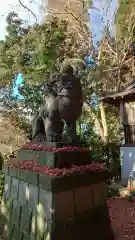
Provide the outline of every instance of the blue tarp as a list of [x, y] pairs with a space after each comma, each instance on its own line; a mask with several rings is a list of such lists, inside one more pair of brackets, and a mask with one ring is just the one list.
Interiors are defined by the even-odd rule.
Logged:
[[12, 97], [17, 99], [18, 100], [23, 100], [24, 98], [25, 97], [20, 94], [20, 88], [24, 86], [24, 80], [23, 75], [20, 71], [15, 79], [13, 79], [13, 84], [11, 88], [11, 95]]
[[92, 68], [96, 66], [96, 63], [94, 58], [90, 56], [86, 56], [84, 60], [87, 67], [92, 67]]

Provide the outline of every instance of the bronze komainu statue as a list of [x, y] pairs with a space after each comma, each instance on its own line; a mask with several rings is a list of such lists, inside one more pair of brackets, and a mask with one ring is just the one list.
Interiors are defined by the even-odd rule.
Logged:
[[61, 141], [62, 137], [64, 122], [66, 123], [68, 135], [71, 141], [77, 141], [76, 124], [76, 120], [80, 117], [82, 110], [83, 101], [82, 94], [82, 89], [80, 79], [73, 74], [73, 68], [69, 65], [66, 64], [63, 68], [61, 72], [60, 76], [54, 76], [50, 82], [45, 85], [45, 90], [47, 91], [47, 95], [45, 97], [45, 101], [43, 105], [34, 119], [32, 129], [33, 127], [32, 136], [33, 140], [39, 139], [51, 141]]

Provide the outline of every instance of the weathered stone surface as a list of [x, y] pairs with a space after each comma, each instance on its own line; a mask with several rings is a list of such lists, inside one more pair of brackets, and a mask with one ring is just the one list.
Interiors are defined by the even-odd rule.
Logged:
[[18, 203], [19, 202], [21, 206], [22, 204], [22, 206], [26, 204], [26, 202], [29, 198], [29, 192], [28, 183], [24, 182], [25, 181], [20, 181], [19, 186]]
[[39, 204], [37, 206], [37, 212], [39, 215], [40, 216], [47, 219], [47, 221], [51, 221], [53, 217], [54, 212], [52, 200], [53, 200], [52, 197], [52, 192], [47, 191], [42, 189], [41, 187], [39, 190]]
[[20, 150], [17, 154], [17, 159], [20, 160], [28, 160], [33, 161], [31, 160], [35, 161], [34, 160], [36, 161], [37, 159], [37, 155], [38, 151], [34, 150], [26, 150], [20, 149]]
[[2, 238], [7, 240], [11, 239], [12, 234], [14, 225], [13, 224], [9, 219], [7, 221], [7, 218], [3, 226], [3, 228], [1, 234]]
[[10, 235], [9, 227], [8, 224], [7, 220], [4, 224], [1, 236], [3, 237], [1, 238], [7, 239], [5, 240], [9, 239]]
[[61, 167], [72, 166], [70, 165], [74, 164], [78, 165], [91, 163], [91, 160], [90, 151], [88, 151], [84, 152], [80, 150], [76, 151], [69, 152], [65, 151], [65, 152], [62, 151], [58, 152], [46, 151], [40, 150], [42, 151], [32, 150], [25, 150], [21, 149], [17, 156], [18, 161], [19, 160], [28, 160], [36, 162], [38, 159], [38, 162], [42, 165], [44, 165], [50, 168]]
[[38, 215], [38, 213], [34, 213], [32, 217], [31, 227], [30, 238], [32, 240], [36, 240], [34, 239], [39, 240], [37, 239], [42, 240], [43, 240], [44, 233], [47, 231], [47, 223], [45, 219]]
[[91, 187], [93, 187], [93, 202], [94, 206], [97, 206], [103, 204], [106, 199], [105, 194], [105, 184], [102, 182], [98, 184], [95, 184]]
[[18, 197], [19, 181], [19, 180], [15, 178], [12, 177], [11, 187], [11, 191], [10, 198], [15, 199], [19, 198]]
[[12, 240], [21, 240], [22, 238], [22, 232], [19, 227], [14, 227], [12, 235]]
[[39, 187], [44, 189], [47, 190], [51, 190], [52, 186], [52, 178], [46, 175], [40, 174], [39, 175]]
[[20, 227], [22, 231], [29, 235], [30, 234], [30, 230], [32, 217], [32, 213], [31, 209], [29, 209], [28, 205], [24, 205], [22, 208], [21, 216], [20, 221]]
[[14, 199], [13, 204], [12, 212], [11, 221], [17, 226], [15, 227], [19, 227], [20, 220], [21, 210], [21, 205], [15, 200]]
[[47, 230], [47, 223], [44, 218], [43, 218], [38, 215], [37, 216], [37, 239], [43, 239], [44, 234]]
[[31, 183], [28, 187], [28, 190], [26, 191], [30, 192], [28, 194], [29, 196], [27, 198], [28, 202], [27, 200], [28, 206], [29, 208], [33, 210], [37, 208], [36, 207], [38, 203], [38, 187], [37, 186], [33, 186]]
[[51, 236], [49, 232], [45, 232], [43, 239], [44, 240], [51, 240]]
[[38, 182], [37, 178], [37, 174], [36, 172], [26, 171], [25, 170], [16, 168], [17, 169], [13, 168], [9, 168], [9, 175], [17, 179], [22, 180], [28, 183], [30, 183], [34, 185], [37, 185], [37, 180]]
[[4, 185], [4, 189], [3, 198], [5, 200], [9, 199], [11, 187], [11, 176], [5, 175]]
[[3, 200], [2, 198], [0, 209], [1, 216], [2, 214], [6, 219], [10, 219], [13, 205], [13, 200], [11, 199], [7, 200]]
[[61, 222], [66, 221], [67, 221], [68, 218], [73, 217], [74, 217], [75, 210], [74, 207], [75, 207], [74, 202], [74, 198], [73, 191], [71, 188], [71, 190], [63, 192], [56, 193], [56, 195], [54, 197], [54, 201], [55, 217], [56, 222], [57, 220]]
[[93, 191], [92, 186], [82, 186], [84, 187], [76, 188], [74, 189], [75, 203], [75, 208], [76, 214], [79, 214], [85, 211], [89, 211], [89, 209], [93, 207]]
[[30, 240], [31, 239], [29, 235], [24, 233], [23, 232], [23, 236], [21, 240]]
[[37, 223], [36, 214], [38, 213], [34, 212], [33, 211], [31, 220], [30, 233], [31, 239], [35, 240], [34, 239], [36, 238], [36, 229]]
[[[91, 239], [91, 233], [88, 226], [91, 226], [91, 232], [92, 230], [92, 221], [96, 221], [104, 223], [108, 221], [108, 214], [104, 207], [100, 204], [106, 204], [104, 193], [104, 186], [103, 182], [107, 179], [104, 172], [96, 173], [80, 173], [69, 176], [49, 176], [20, 169], [13, 169], [9, 167], [9, 171], [6, 171], [4, 195], [2, 201], [0, 209], [2, 217], [0, 217], [0, 229], [6, 240], [14, 239], [15, 240], [65, 240], [83, 239], [83, 233], [86, 240], [87, 236]], [[71, 163], [75, 153], [69, 153], [63, 152], [59, 153], [36, 151], [35, 152], [26, 150], [22, 150], [21, 154], [26, 154], [27, 158], [24, 156], [22, 160], [32, 160], [30, 156], [36, 156], [36, 160], [39, 159], [41, 164], [48, 164], [50, 167], [57, 163], [59, 165], [69, 161], [68, 160], [70, 155], [70, 163]], [[82, 162], [82, 157], [76, 155], [76, 159], [80, 157]], [[50, 143], [54, 146], [60, 144]], [[65, 162], [61, 162], [63, 158]], [[7, 226], [9, 226], [8, 232], [7, 230]], [[11, 234], [10, 225], [12, 230]]]

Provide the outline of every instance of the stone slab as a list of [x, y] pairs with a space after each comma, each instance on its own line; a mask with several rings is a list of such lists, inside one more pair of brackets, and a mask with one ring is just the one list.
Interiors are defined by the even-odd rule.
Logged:
[[12, 199], [4, 200], [2, 199], [0, 207], [0, 214], [6, 218], [4, 219], [9, 219], [11, 216], [13, 205], [13, 200]]
[[33, 210], [29, 209], [28, 205], [24, 205], [23, 207], [22, 205], [22, 208], [20, 220], [20, 229], [24, 232], [29, 235], [30, 234], [30, 230], [32, 218], [32, 211]]
[[19, 184], [18, 201], [21, 206], [22, 206], [26, 204], [26, 203], [29, 199], [29, 190], [28, 183], [23, 181], [20, 181]]
[[93, 206], [93, 187], [91, 186], [82, 186], [74, 189], [75, 206], [75, 211], [76, 215], [77, 215], [86, 211], [86, 212], [90, 210]]
[[107, 180], [109, 176], [108, 171], [105, 171], [107, 170], [99, 172], [79, 173], [74, 174], [65, 176], [59, 176], [53, 177], [55, 176], [49, 176], [41, 174], [39, 174], [39, 186], [48, 191], [55, 192], [60, 192], [75, 188], [77, 188], [83, 186], [88, 186], [93, 184], [97, 184], [101, 182], [103, 182]]
[[22, 180], [28, 183], [30, 183], [34, 185], [37, 185], [38, 177], [37, 173], [36, 172], [26, 171], [22, 169], [16, 168], [11, 168], [10, 166], [9, 171], [9, 175], [17, 179]]
[[43, 190], [45, 189], [40, 188], [39, 191], [39, 202], [37, 206], [37, 212], [39, 216], [44, 217], [42, 218], [49, 220], [47, 221], [52, 221], [53, 219], [54, 210], [53, 207], [53, 193], [49, 191]]
[[55, 211], [55, 221], [59, 221], [62, 222], [67, 221], [68, 218], [74, 218], [75, 212], [74, 194], [74, 193], [72, 189], [70, 190], [56, 193], [54, 196], [53, 203]]
[[27, 191], [27, 203], [29, 208], [33, 210], [35, 210], [38, 203], [39, 191], [39, 187], [37, 186], [35, 186], [31, 184], [29, 184]]
[[94, 206], [96, 206], [100, 205], [104, 203], [106, 199], [105, 194], [105, 184], [102, 182], [98, 184], [94, 184], [93, 187], [93, 202]]
[[8, 200], [10, 196], [11, 185], [11, 181], [12, 179], [10, 175], [9, 177], [6, 173], [4, 183], [4, 189], [3, 198], [4, 200]]
[[11, 220], [15, 225], [17, 227], [19, 227], [20, 221], [21, 209], [21, 205], [15, 200], [14, 199], [12, 211]]
[[76, 165], [88, 164], [91, 163], [91, 156], [90, 151], [85, 151], [78, 150], [69, 152], [67, 151], [55, 152], [49, 151], [25, 150], [21, 149], [23, 150], [20, 150], [17, 156], [17, 160], [23, 161], [21, 160], [27, 160], [35, 162], [38, 160], [38, 162], [42, 165], [44, 165], [50, 168], [54, 168], [69, 167], [73, 164]]
[[23, 234], [19, 227], [14, 227], [12, 235], [12, 240], [22, 240], [22, 236]]
[[11, 184], [11, 189], [10, 198], [15, 199], [19, 198], [18, 197], [19, 183], [19, 179], [12, 177]]

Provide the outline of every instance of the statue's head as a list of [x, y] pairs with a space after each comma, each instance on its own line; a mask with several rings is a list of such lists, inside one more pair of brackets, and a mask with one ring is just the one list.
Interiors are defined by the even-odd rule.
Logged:
[[63, 65], [61, 69], [61, 75], [73, 75], [74, 71], [72, 66], [69, 64], [67, 63]]

